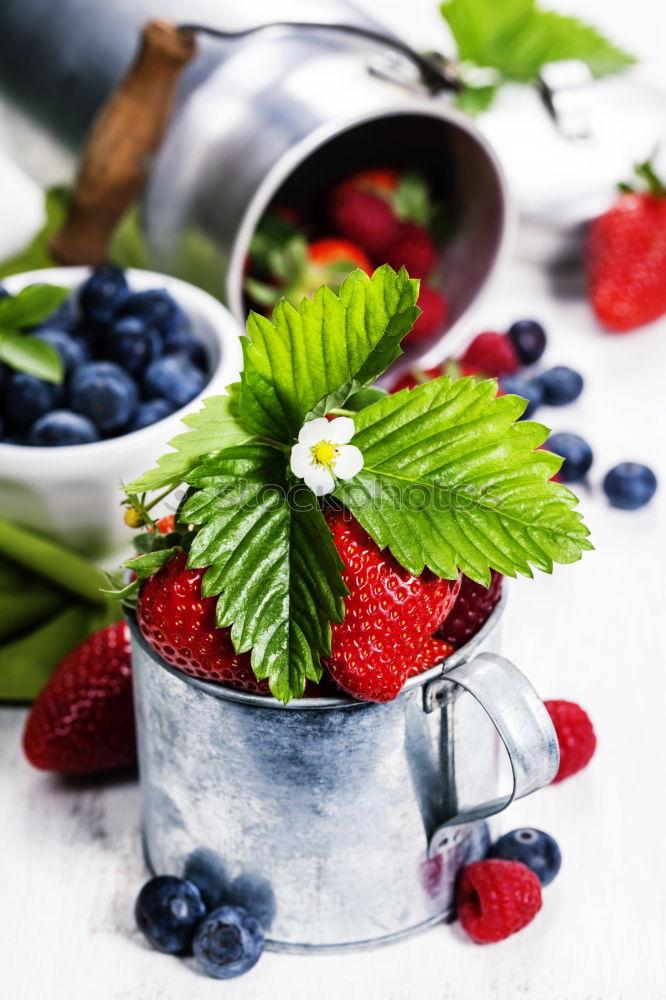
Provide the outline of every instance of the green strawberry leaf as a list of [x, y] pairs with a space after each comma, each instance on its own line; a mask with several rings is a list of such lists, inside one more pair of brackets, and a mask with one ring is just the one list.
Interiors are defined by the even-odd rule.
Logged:
[[340, 574], [343, 566], [322, 513], [313, 494], [300, 486], [290, 487], [283, 451], [264, 443], [251, 443], [228, 449], [206, 459], [200, 468], [188, 474], [188, 484], [198, 488], [183, 507], [183, 520], [200, 527], [192, 543], [188, 566], [207, 569], [202, 582], [203, 596], [218, 596], [216, 615], [218, 627], [231, 626], [231, 639], [238, 654], [252, 649], [252, 667], [258, 679], [268, 678], [273, 696], [285, 702], [302, 695], [306, 679], [317, 680], [321, 677], [320, 656], [330, 654], [330, 622], [343, 620], [342, 598], [347, 592]]
[[400, 342], [412, 327], [419, 314], [416, 304], [419, 282], [410, 279], [404, 269], [398, 274], [385, 264], [370, 278], [358, 269], [344, 281], [338, 296], [325, 287], [320, 288], [311, 299], [304, 299], [297, 310], [285, 301], [278, 302], [273, 314], [273, 322], [252, 312], [247, 323], [248, 338], [243, 340], [244, 365], [239, 402], [239, 414], [242, 424], [254, 434], [288, 444], [296, 437], [307, 416], [320, 415], [342, 404], [352, 393], [374, 381], [400, 354]]
[[[178, 550], [178, 546], [171, 546], [155, 550], [130, 558], [123, 563], [124, 567], [133, 571], [139, 580], [147, 578], [151, 576], [159, 570], [165, 563], [169, 561]], [[121, 591], [116, 593], [115, 596], [123, 597], [132, 590], [131, 583]]]
[[61, 357], [52, 345], [31, 337], [4, 329], [0, 329], [0, 360], [16, 371], [25, 373], [46, 381], [58, 384], [62, 382], [64, 375], [64, 368]]
[[236, 397], [230, 386], [229, 395], [210, 397], [203, 400], [203, 408], [183, 418], [183, 423], [193, 429], [177, 436], [168, 443], [174, 450], [158, 459], [157, 468], [146, 473], [128, 485], [125, 489], [127, 494], [144, 492], [180, 485], [186, 478], [188, 472], [200, 464], [203, 457], [227, 447], [242, 443], [253, 436], [243, 429], [236, 416]]
[[481, 67], [495, 69], [506, 79], [526, 83], [532, 82], [547, 63], [576, 58], [586, 63], [593, 76], [598, 77], [618, 72], [635, 62], [633, 57], [609, 41], [593, 27], [576, 18], [541, 9], [533, 0], [448, 0], [439, 7], [454, 37], [459, 60]]
[[70, 290], [60, 286], [44, 284], [33, 284], [24, 288], [15, 295], [10, 295], [0, 299], [0, 328], [19, 328], [36, 326], [44, 320], [68, 298]]
[[348, 507], [381, 548], [388, 547], [397, 561], [417, 576], [426, 566], [439, 576], [454, 579], [460, 569], [475, 581], [489, 586], [491, 567], [506, 575], [532, 575], [532, 567], [551, 573], [554, 562], [566, 563], [578, 560], [583, 550], [592, 548], [580, 515], [573, 508], [578, 501], [567, 488], [549, 481], [561, 464], [560, 458], [545, 450], [536, 450], [547, 437], [548, 429], [533, 422], [516, 422], [526, 406], [525, 400], [511, 394], [495, 399], [496, 383], [443, 377], [378, 401], [356, 414], [354, 443], [364, 454], [364, 469], [349, 482], [339, 483], [334, 495]]
[[393, 206], [396, 213], [400, 218], [412, 221], [428, 227], [432, 213], [432, 206], [430, 196], [430, 189], [428, 183], [421, 174], [414, 172], [407, 172], [401, 179], [393, 198]]

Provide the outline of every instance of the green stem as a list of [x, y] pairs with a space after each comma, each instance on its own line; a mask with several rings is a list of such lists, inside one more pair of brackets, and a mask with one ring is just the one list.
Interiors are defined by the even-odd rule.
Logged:
[[4, 520], [0, 518], [0, 553], [12, 560], [91, 602], [106, 603], [106, 599], [99, 591], [107, 585], [104, 574], [95, 566], [69, 550], [39, 535]]
[[328, 411], [328, 415], [353, 417], [357, 416], [356, 412], [348, 409], [342, 408], [334, 408]]

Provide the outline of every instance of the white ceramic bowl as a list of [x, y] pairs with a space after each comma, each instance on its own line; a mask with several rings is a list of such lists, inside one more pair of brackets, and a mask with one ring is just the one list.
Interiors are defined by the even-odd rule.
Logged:
[[[101, 556], [120, 548], [131, 534], [123, 522], [119, 484], [128, 482], [155, 464], [156, 459], [166, 451], [167, 441], [186, 428], [181, 423], [182, 417], [200, 407], [202, 398], [223, 393], [228, 385], [237, 379], [242, 363], [239, 325], [227, 309], [207, 293], [179, 279], [148, 271], [130, 269], [126, 273], [130, 289], [137, 291], [160, 288], [167, 289], [189, 317], [195, 335], [203, 344], [208, 354], [212, 375], [202, 394], [168, 417], [144, 429], [101, 442], [67, 447], [42, 448], [0, 443], [0, 517], [39, 530], [79, 551], [92, 556]], [[31, 283], [41, 282], [76, 288], [87, 278], [91, 269], [83, 267], [64, 267], [28, 272], [5, 279], [3, 285], [13, 294]]]

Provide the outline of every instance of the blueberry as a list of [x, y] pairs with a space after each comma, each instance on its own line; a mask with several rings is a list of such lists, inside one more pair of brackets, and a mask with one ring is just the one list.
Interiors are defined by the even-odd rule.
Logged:
[[88, 347], [84, 342], [71, 336], [71, 334], [60, 329], [43, 327], [33, 334], [33, 338], [49, 344], [56, 350], [62, 360], [67, 375], [84, 363], [89, 360], [90, 354]]
[[71, 332], [75, 327], [77, 323], [77, 317], [75, 303], [73, 297], [70, 297], [61, 304], [35, 332], [40, 332], [44, 329], [56, 329]]
[[132, 375], [137, 375], [146, 368], [149, 363], [161, 356], [163, 350], [161, 337], [156, 329], [146, 324], [144, 320], [135, 316], [126, 316], [117, 320], [111, 328], [104, 342], [104, 356], [121, 366]]
[[571, 403], [580, 396], [583, 388], [583, 378], [579, 373], [565, 366], [557, 366], [542, 373], [540, 377], [544, 392], [544, 400], [547, 404], [557, 406]]
[[151, 363], [145, 371], [142, 384], [145, 395], [149, 399], [158, 397], [166, 400], [172, 404], [176, 409], [185, 405], [201, 392], [206, 383], [206, 378], [200, 369], [186, 358], [179, 356], [166, 356]]
[[132, 432], [149, 426], [170, 415], [173, 411], [173, 406], [165, 400], [159, 398], [140, 403], [135, 415], [127, 429], [127, 432]]
[[607, 473], [603, 481], [603, 488], [612, 506], [626, 510], [635, 510], [645, 505], [650, 501], [657, 489], [657, 480], [650, 467], [634, 462], [624, 462], [617, 465]]
[[127, 425], [135, 413], [138, 403], [138, 392], [136, 384], [130, 376], [118, 366], [110, 362], [93, 362], [82, 366], [75, 371], [72, 377], [69, 389], [69, 402], [72, 409], [90, 418], [98, 429], [105, 434], [117, 433]]
[[511, 375], [500, 378], [499, 384], [505, 394], [516, 394], [526, 399], [528, 404], [520, 419], [526, 419], [530, 417], [542, 403], [543, 399], [543, 386], [539, 379], [530, 379], [520, 375]]
[[591, 448], [583, 438], [575, 434], [566, 432], [561, 432], [550, 435], [545, 444], [545, 448], [561, 456], [564, 460], [558, 474], [562, 482], [567, 483], [577, 482], [584, 478], [592, 465], [593, 455]]
[[197, 925], [205, 915], [206, 911], [200, 892], [193, 882], [172, 876], [158, 876], [147, 882], [140, 891], [135, 906], [135, 918], [138, 926], [152, 946], [160, 951], [172, 954], [180, 954], [190, 950], [193, 933]]
[[14, 373], [8, 377], [5, 391], [4, 410], [9, 423], [16, 428], [26, 430], [33, 422], [56, 406], [61, 397], [61, 390], [59, 386], [42, 380], [26, 373]]
[[552, 882], [560, 870], [562, 858], [558, 844], [548, 833], [532, 828], [519, 828], [500, 837], [490, 850], [489, 857], [521, 862], [533, 871], [544, 886]]
[[189, 329], [189, 324], [185, 314], [172, 297], [164, 288], [132, 293], [125, 299], [120, 310], [121, 316], [130, 315], [138, 317], [157, 328], [162, 335], [166, 337], [179, 329]]
[[530, 365], [537, 361], [544, 353], [547, 338], [543, 327], [537, 322], [529, 319], [516, 321], [509, 329], [507, 334], [513, 345], [522, 365]]
[[51, 447], [56, 447], [91, 443], [100, 439], [94, 424], [88, 418], [67, 410], [53, 410], [38, 419], [32, 426], [28, 434], [27, 444], [32, 446]]
[[128, 290], [125, 276], [122, 270], [110, 264], [103, 264], [96, 268], [81, 288], [79, 298], [79, 305], [82, 312], [85, 317], [95, 322], [107, 322], [111, 320], [121, 304], [128, 297]]
[[205, 351], [201, 343], [190, 333], [184, 329], [179, 329], [172, 333], [166, 336], [164, 342], [164, 353], [168, 355], [183, 355], [204, 371], [208, 369], [208, 363]]
[[243, 974], [253, 967], [259, 959], [263, 951], [265, 943], [264, 933], [260, 923], [243, 908], [227, 905], [216, 909], [203, 920], [195, 934], [192, 945], [194, 955], [203, 970], [210, 976], [221, 979], [229, 979]]

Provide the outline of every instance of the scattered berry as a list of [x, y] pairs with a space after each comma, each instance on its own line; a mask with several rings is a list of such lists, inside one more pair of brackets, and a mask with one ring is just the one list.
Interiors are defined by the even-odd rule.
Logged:
[[43, 770], [74, 774], [86, 774], [115, 769], [133, 764], [136, 758], [129, 631], [125, 622], [100, 629], [71, 652], [63, 659], [36, 700], [28, 717], [23, 738], [24, 753], [32, 765]]
[[358, 244], [364, 251], [377, 258], [384, 257], [386, 249], [393, 238], [397, 226], [397, 222], [390, 206], [383, 198], [369, 191], [357, 189], [348, 189], [340, 188], [333, 194], [330, 204], [330, 215], [333, 226], [342, 236]]
[[86, 344], [82, 340], [74, 338], [71, 334], [65, 331], [48, 327], [43, 327], [34, 334], [32, 338], [48, 344], [54, 348], [62, 360], [66, 375], [70, 375], [73, 370], [89, 360], [90, 355]]
[[596, 737], [590, 718], [582, 708], [575, 703], [563, 700], [553, 700], [544, 702], [556, 731], [560, 752], [560, 765], [553, 783], [559, 782], [585, 768], [594, 754], [596, 747]]
[[4, 410], [7, 421], [11, 426], [19, 431], [27, 430], [31, 424], [57, 405], [62, 397], [60, 387], [52, 383], [44, 381], [26, 373], [15, 372], [9, 375], [4, 391]]
[[603, 482], [603, 489], [612, 506], [626, 510], [636, 510], [648, 503], [655, 494], [657, 487], [657, 480], [655, 475], [649, 467], [635, 462], [623, 462], [612, 468], [605, 476]]
[[503, 940], [528, 925], [540, 910], [542, 903], [541, 884], [538, 877], [524, 864], [513, 861], [492, 859], [475, 862], [464, 868], [458, 883], [456, 894], [457, 915], [465, 932], [477, 943], [493, 943]]
[[491, 573], [491, 582], [489, 588], [484, 587], [463, 574], [458, 595], [449, 613], [439, 625], [435, 633], [436, 637], [445, 641], [457, 648], [463, 645], [478, 632], [488, 619], [501, 597], [503, 576], [494, 570]]
[[145, 395], [148, 399], [163, 398], [176, 409], [183, 407], [202, 391], [206, 383], [206, 377], [200, 369], [185, 357], [174, 355], [160, 358], [149, 365], [144, 374], [142, 384]]
[[489, 857], [519, 862], [527, 866], [539, 879], [542, 886], [550, 884], [558, 874], [562, 861], [560, 849], [554, 838], [545, 832], [531, 828], [520, 828], [505, 834], [496, 841], [489, 851]]
[[384, 253], [386, 261], [394, 270], [399, 271], [401, 267], [405, 267], [412, 278], [427, 278], [433, 271], [436, 261], [437, 251], [432, 237], [424, 227], [414, 222], [400, 222]]
[[351, 695], [362, 700], [387, 701], [397, 696], [412, 668], [416, 655], [452, 606], [459, 589], [459, 583], [440, 579], [427, 571], [419, 577], [412, 576], [395, 561], [388, 551], [381, 551], [356, 520], [342, 510], [329, 512], [327, 519], [337, 549], [344, 563], [343, 579], [351, 594], [344, 599], [345, 615], [343, 623], [332, 625], [331, 657], [325, 661], [337, 684]]
[[230, 979], [248, 972], [258, 961], [264, 949], [265, 941], [263, 929], [257, 920], [241, 907], [226, 905], [215, 910], [202, 921], [195, 934], [192, 945], [194, 956], [206, 974], [217, 979]]
[[133, 417], [138, 404], [138, 391], [135, 382], [122, 368], [111, 362], [93, 362], [82, 366], [75, 371], [72, 377], [69, 389], [69, 402], [72, 409], [88, 417], [103, 434], [114, 434], [124, 429]]
[[508, 375], [513, 375], [518, 370], [519, 364], [518, 358], [512, 343], [506, 335], [495, 332], [487, 331], [476, 336], [469, 345], [460, 360], [462, 364], [470, 365], [487, 376], [497, 378]]
[[544, 394], [543, 386], [539, 378], [527, 378], [519, 374], [500, 377], [499, 384], [502, 394], [512, 394], [520, 396], [527, 400], [527, 405], [520, 419], [529, 419], [542, 403]]
[[565, 366], [556, 366], [544, 372], [539, 376], [544, 390], [544, 403], [555, 406], [565, 405], [574, 401], [580, 396], [584, 383], [582, 376], [574, 370]]
[[41, 417], [33, 423], [28, 435], [27, 443], [32, 446], [43, 447], [58, 447], [92, 443], [100, 439], [95, 425], [86, 417], [68, 410], [52, 410]]
[[110, 321], [121, 305], [128, 298], [128, 290], [126, 278], [122, 270], [110, 264], [103, 264], [94, 270], [81, 288], [79, 296], [79, 306], [84, 316], [96, 323], [106, 323]]
[[612, 332], [623, 333], [655, 320], [666, 313], [666, 188], [655, 175], [649, 162], [636, 167], [636, 172], [647, 184], [647, 191], [625, 191], [610, 209], [590, 224], [585, 251], [588, 286], [593, 309], [600, 323]]
[[173, 413], [174, 407], [164, 399], [159, 398], [140, 403], [134, 417], [126, 429], [128, 433], [147, 427], [165, 418]]
[[144, 370], [149, 363], [159, 357], [163, 351], [162, 339], [156, 328], [149, 325], [141, 318], [129, 315], [119, 318], [111, 328], [105, 340], [104, 351], [105, 357], [135, 376]]
[[413, 328], [404, 339], [403, 344], [408, 345], [416, 345], [427, 339], [437, 332], [442, 330], [447, 318], [449, 307], [449, 303], [445, 296], [435, 289], [422, 283], [419, 294], [418, 305], [422, 311]]
[[541, 358], [545, 350], [547, 338], [543, 327], [537, 322], [533, 320], [521, 320], [514, 323], [508, 330], [507, 334], [513, 345], [521, 365], [531, 365]]
[[182, 954], [191, 951], [192, 938], [196, 928], [206, 915], [206, 908], [198, 888], [192, 881], [171, 876], [159, 876], [151, 879], [143, 886], [137, 898], [135, 906], [135, 917], [137, 925], [152, 946], [159, 951], [170, 954]]
[[565, 459], [558, 473], [559, 481], [566, 483], [578, 482], [584, 478], [592, 465], [593, 455], [591, 448], [583, 438], [575, 434], [566, 432], [559, 432], [549, 436], [545, 444], [546, 448]]

